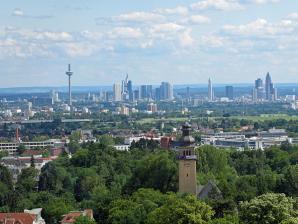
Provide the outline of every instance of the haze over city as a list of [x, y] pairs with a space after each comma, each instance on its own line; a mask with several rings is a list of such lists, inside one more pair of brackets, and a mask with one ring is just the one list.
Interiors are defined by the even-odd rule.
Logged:
[[275, 83], [298, 83], [297, 52], [298, 2], [291, 0], [222, 0], [180, 1], [176, 0], [152, 1], [148, 2], [135, 0], [123, 1], [83, 1], [19, 1], [14, 0], [2, 2], [0, 13], [0, 87], [53, 86], [67, 86], [67, 81], [64, 73], [66, 64], [71, 63], [74, 71], [73, 86], [110, 85], [122, 79], [127, 72], [135, 84], [158, 84], [165, 79], [175, 84], [186, 84], [207, 83], [209, 77], [216, 83], [253, 83], [257, 77], [264, 77], [269, 70]]

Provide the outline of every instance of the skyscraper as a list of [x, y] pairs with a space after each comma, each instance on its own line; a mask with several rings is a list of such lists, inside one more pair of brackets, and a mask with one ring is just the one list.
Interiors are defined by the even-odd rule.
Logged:
[[141, 85], [140, 90], [140, 98], [142, 99], [146, 99], [147, 97], [147, 86], [145, 85]]
[[71, 77], [73, 74], [73, 72], [71, 70], [71, 66], [69, 63], [68, 67], [68, 71], [66, 71], [66, 75], [68, 76], [69, 92], [69, 97], [68, 95], [69, 99], [69, 106], [72, 106], [71, 90]]
[[127, 84], [127, 89], [128, 93], [129, 101], [132, 101], [130, 102], [134, 101], [134, 97], [133, 90], [132, 82], [130, 79]]
[[121, 90], [122, 100], [126, 101], [126, 99], [127, 101], [129, 97], [128, 88], [128, 74], [126, 74], [126, 76], [124, 80], [122, 80], [122, 86]]
[[187, 101], [190, 101], [190, 87], [186, 87], [186, 97]]
[[264, 91], [263, 80], [261, 78], [257, 78], [259, 79], [255, 80], [255, 86], [253, 90], [253, 101], [259, 101], [263, 99], [264, 97]]
[[272, 84], [271, 77], [269, 73], [269, 71], [266, 76], [265, 85], [266, 100], [270, 100], [272, 91]]
[[276, 100], [277, 96], [277, 92], [274, 87], [269, 72], [268, 72], [266, 76], [265, 85], [266, 100], [271, 101], [272, 101]]
[[172, 85], [168, 82], [162, 82], [160, 88], [160, 99], [163, 100], [173, 100], [173, 89]]
[[214, 92], [211, 80], [209, 77], [208, 84], [208, 99], [209, 101], [213, 101], [214, 99]]
[[116, 83], [116, 84], [113, 85], [114, 101], [122, 101], [122, 90], [121, 85]]
[[152, 85], [141, 85], [140, 90], [141, 88], [140, 95], [141, 99], [152, 99], [153, 95], [153, 89]]
[[234, 90], [233, 86], [226, 86], [225, 89], [225, 96], [231, 100], [235, 99], [234, 98]]

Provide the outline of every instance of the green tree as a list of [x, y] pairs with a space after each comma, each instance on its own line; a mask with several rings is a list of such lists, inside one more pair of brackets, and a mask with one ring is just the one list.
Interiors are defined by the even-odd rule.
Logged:
[[75, 220], [74, 224], [96, 224], [95, 220], [92, 219], [86, 216], [80, 215], [82, 216], [77, 217]]
[[44, 203], [44, 207], [43, 214], [46, 221], [46, 223], [55, 224], [55, 223], [59, 223], [59, 221], [61, 221], [63, 213], [64, 214], [66, 214], [73, 209], [72, 205], [66, 202], [65, 199], [61, 198], [58, 198], [54, 197], [45, 204]]
[[16, 185], [16, 191], [19, 195], [24, 196], [24, 195], [37, 190], [37, 182], [38, 172], [35, 168], [30, 166], [31, 167], [23, 169], [21, 173], [18, 178]]
[[209, 205], [203, 202], [198, 200], [195, 196], [189, 195], [180, 198], [173, 194], [168, 196], [167, 202], [162, 206], [156, 209], [149, 214], [146, 223], [149, 224], [206, 224], [210, 222], [212, 217], [214, 213]]
[[283, 187], [288, 194], [292, 196], [298, 196], [298, 164], [296, 165], [294, 165], [288, 166], [285, 172], [283, 182]]
[[174, 156], [167, 152], [157, 152], [159, 153], [150, 154], [137, 162], [136, 167], [133, 172], [132, 178], [126, 187], [126, 190], [129, 192], [133, 191], [139, 188], [153, 188], [161, 191], [162, 192], [172, 191], [176, 191], [177, 187], [177, 164], [175, 160]]
[[110, 206], [109, 213], [108, 222], [112, 224], [141, 224], [145, 217], [145, 210], [142, 204], [140, 204], [131, 200], [123, 199], [120, 199], [113, 201]]
[[257, 197], [249, 201], [244, 202], [240, 204], [240, 212], [239, 216], [241, 221], [246, 224], [279, 224], [287, 220], [298, 216], [297, 211], [294, 210], [294, 200], [285, 196], [284, 194], [279, 194], [269, 193]]

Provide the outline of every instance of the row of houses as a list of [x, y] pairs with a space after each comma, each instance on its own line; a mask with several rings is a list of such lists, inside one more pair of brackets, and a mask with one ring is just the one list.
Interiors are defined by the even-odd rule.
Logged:
[[[46, 224], [45, 220], [41, 217], [42, 208], [35, 208], [37, 209], [28, 210], [24, 210], [24, 212], [14, 213], [0, 213], [0, 224]], [[94, 220], [93, 213], [92, 209], [87, 209], [83, 211], [73, 211], [67, 214], [63, 215], [63, 216], [60, 222], [62, 224], [73, 224], [76, 220], [78, 217], [83, 216], [87, 217], [92, 220]]]

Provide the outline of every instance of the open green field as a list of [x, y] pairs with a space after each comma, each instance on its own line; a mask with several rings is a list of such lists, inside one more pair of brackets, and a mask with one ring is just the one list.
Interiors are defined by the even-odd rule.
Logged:
[[150, 118], [145, 118], [137, 121], [137, 123], [142, 124], [149, 124], [163, 121], [164, 122], [172, 122], [170, 121], [177, 122], [184, 122], [189, 120], [189, 118], [187, 117], [179, 117], [177, 118], [173, 117], [171, 118], [160, 119]]
[[298, 120], [298, 116], [291, 116], [284, 114], [263, 114], [265, 115], [255, 116], [233, 116], [229, 118], [239, 119], [243, 119], [255, 121], [264, 121], [271, 120], [284, 119], [288, 121], [289, 120]]
[[[284, 119], [288, 121], [291, 120], [298, 120], [298, 116], [292, 116], [284, 114], [263, 114], [265, 115], [253, 116], [232, 116], [228, 118], [233, 119], [237, 119], [241, 120], [242, 119], [254, 121], [264, 121], [271, 120]], [[187, 117], [181, 117], [175, 118], [177, 117], [172, 117], [170, 118], [161, 119], [151, 118], [145, 118], [137, 121], [137, 123], [141, 124], [150, 124], [163, 121], [164, 122], [182, 122], [189, 121], [189, 118]], [[222, 119], [224, 117], [209, 117], [210, 120]], [[200, 119], [199, 117], [192, 117], [191, 120], [195, 120]]]

